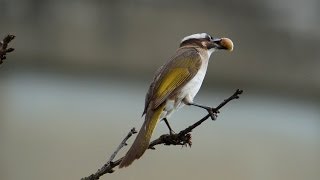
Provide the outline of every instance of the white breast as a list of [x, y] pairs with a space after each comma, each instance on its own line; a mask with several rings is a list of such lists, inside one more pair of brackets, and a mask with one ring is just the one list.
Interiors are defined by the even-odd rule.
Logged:
[[209, 53], [202, 56], [200, 54], [202, 61], [201, 67], [200, 68], [196, 75], [187, 83], [182, 87], [180, 91], [176, 94], [178, 96], [173, 100], [169, 100], [169, 98], [166, 102], [165, 110], [161, 116], [162, 117], [167, 117], [175, 110], [180, 108], [184, 105], [183, 101], [187, 102], [192, 103], [195, 96], [198, 92], [201, 86], [205, 76], [207, 70], [208, 64], [209, 59], [212, 52], [206, 52]]
[[201, 56], [202, 62], [201, 66], [199, 70], [193, 79], [192, 79], [182, 88], [181, 93], [181, 98], [186, 100], [187, 102], [192, 103], [195, 96], [198, 92], [201, 86], [205, 76], [207, 70], [209, 59], [211, 55], [214, 51], [214, 48], [211, 49], [206, 51], [206, 54], [198, 54]]
[[203, 60], [202, 64], [199, 70], [195, 76], [181, 89], [179, 96], [180, 98], [178, 99], [182, 98], [181, 100], [185, 98], [189, 102], [193, 102], [193, 100], [195, 96], [198, 92], [201, 86], [205, 76], [207, 70], [208, 64], [208, 59], [204, 59], [206, 60]]

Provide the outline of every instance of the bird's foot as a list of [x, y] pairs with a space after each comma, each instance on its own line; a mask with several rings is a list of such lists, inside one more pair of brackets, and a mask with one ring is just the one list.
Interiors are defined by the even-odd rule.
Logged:
[[218, 115], [219, 111], [218, 109], [207, 106], [205, 106], [193, 103], [188, 104], [191, 105], [202, 108], [203, 109], [207, 110], [207, 111], [210, 116], [212, 120], [216, 120]]
[[219, 111], [215, 108], [208, 107], [206, 110], [207, 110], [212, 120], [216, 120], [218, 116]]

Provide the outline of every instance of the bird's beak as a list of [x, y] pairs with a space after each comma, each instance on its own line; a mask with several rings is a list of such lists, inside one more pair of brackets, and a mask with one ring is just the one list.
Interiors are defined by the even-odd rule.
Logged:
[[216, 48], [218, 49], [222, 49], [230, 51], [234, 50], [233, 49], [233, 41], [232, 43], [231, 39], [227, 38], [215, 38], [217, 39], [213, 39], [212, 41]]

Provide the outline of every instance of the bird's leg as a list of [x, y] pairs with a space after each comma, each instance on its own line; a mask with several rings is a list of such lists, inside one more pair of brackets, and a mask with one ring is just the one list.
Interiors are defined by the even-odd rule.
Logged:
[[215, 108], [214, 108], [206, 106], [193, 103], [187, 103], [187, 105], [189, 105], [199, 107], [203, 109], [207, 110], [212, 120], [216, 120], [217, 116], [217, 114], [220, 112]]
[[161, 119], [164, 121], [167, 126], [169, 130], [170, 135], [175, 134], [175, 133], [172, 129], [167, 119], [165, 118]]

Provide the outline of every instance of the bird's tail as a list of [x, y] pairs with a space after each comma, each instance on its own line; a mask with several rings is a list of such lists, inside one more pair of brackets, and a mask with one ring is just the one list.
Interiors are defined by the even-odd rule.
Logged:
[[148, 147], [154, 128], [155, 130], [156, 125], [160, 118], [162, 112], [164, 108], [164, 105], [160, 105], [156, 110], [151, 112], [147, 112], [144, 123], [141, 128], [135, 140], [130, 148], [122, 160], [119, 166], [119, 168], [126, 167], [130, 165], [135, 160], [140, 158], [144, 153]]

